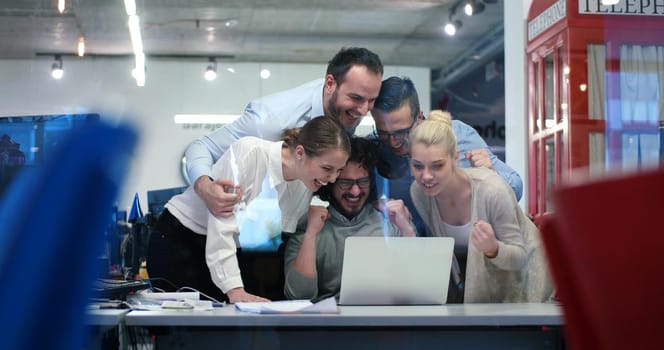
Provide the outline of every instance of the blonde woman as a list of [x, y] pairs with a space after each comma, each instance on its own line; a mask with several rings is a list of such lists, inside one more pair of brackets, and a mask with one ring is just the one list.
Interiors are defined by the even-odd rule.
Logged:
[[486, 168], [461, 168], [456, 165], [459, 157], [449, 112], [433, 111], [428, 118], [415, 127], [410, 133], [411, 169], [415, 179], [411, 187], [411, 195], [417, 211], [431, 231], [438, 236], [449, 236], [455, 238], [455, 262], [452, 273], [453, 287], [457, 287], [451, 295], [456, 295], [456, 299], [450, 302], [481, 303], [524, 302], [539, 302], [547, 300], [553, 291], [539, 241], [539, 232], [519, 207], [513, 191], [498, 173]]

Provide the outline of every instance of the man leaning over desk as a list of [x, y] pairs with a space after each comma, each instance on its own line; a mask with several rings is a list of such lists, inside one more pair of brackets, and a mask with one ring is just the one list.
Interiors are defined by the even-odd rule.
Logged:
[[367, 115], [378, 95], [383, 74], [383, 66], [378, 55], [365, 48], [350, 47], [341, 49], [330, 61], [324, 78], [315, 80], [292, 89], [270, 95], [251, 101], [246, 107], [240, 118], [191, 143], [185, 153], [187, 161], [187, 174], [193, 182], [195, 191], [203, 200], [212, 214], [221, 217], [229, 217], [242, 192], [226, 193], [223, 188], [233, 185], [231, 179], [214, 179], [210, 177], [212, 164], [222, 156], [232, 142], [244, 136], [254, 136], [273, 141], [279, 140], [284, 130], [301, 126], [314, 117], [322, 115], [336, 119], [345, 127], [349, 134], [353, 134], [362, 116]]

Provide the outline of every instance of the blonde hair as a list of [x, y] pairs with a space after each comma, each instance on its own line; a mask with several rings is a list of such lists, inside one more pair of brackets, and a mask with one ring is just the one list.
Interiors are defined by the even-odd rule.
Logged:
[[410, 145], [418, 143], [428, 146], [435, 145], [441, 145], [446, 147], [452, 157], [456, 154], [457, 146], [456, 137], [453, 130], [451, 120], [452, 118], [449, 112], [441, 110], [434, 110], [429, 113], [428, 117], [412, 129], [409, 135]]

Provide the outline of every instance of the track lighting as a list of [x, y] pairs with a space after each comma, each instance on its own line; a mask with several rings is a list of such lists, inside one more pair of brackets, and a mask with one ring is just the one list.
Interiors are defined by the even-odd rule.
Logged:
[[215, 58], [211, 57], [209, 59], [209, 63], [204, 73], [204, 78], [208, 81], [212, 81], [216, 79], [217, 75], [217, 64]]
[[461, 27], [462, 23], [461, 21], [455, 18], [463, 6], [463, 12], [468, 16], [473, 16], [482, 12], [485, 8], [487, 4], [493, 4], [497, 3], [497, 0], [458, 0], [449, 8], [448, 20], [444, 26], [444, 32], [449, 36], [454, 36]]
[[78, 56], [81, 57], [85, 55], [85, 41], [84, 37], [80, 37], [78, 43], [77, 50], [78, 52]]
[[464, 6], [464, 13], [468, 16], [472, 16], [481, 12], [485, 9], [485, 5], [482, 1], [474, 0], [467, 0]]
[[459, 28], [460, 28], [462, 24], [461, 21], [457, 20], [450, 19], [445, 25], [444, 28], [445, 33], [449, 36], [454, 36]]
[[58, 80], [62, 78], [64, 73], [63, 68], [63, 63], [60, 55], [56, 55], [54, 63], [52, 65], [52, 69], [51, 74], [54, 79]]

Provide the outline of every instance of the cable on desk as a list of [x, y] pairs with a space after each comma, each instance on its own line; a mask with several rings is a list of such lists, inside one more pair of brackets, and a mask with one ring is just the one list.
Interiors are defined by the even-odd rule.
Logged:
[[153, 280], [154, 282], [161, 281], [165, 282], [168, 284], [172, 287], [177, 290], [179, 287], [168, 279], [159, 277], [154, 277], [156, 278], [150, 278], [148, 279], [152, 285]]
[[226, 304], [225, 300], [224, 302], [220, 301], [193, 288], [184, 286], [186, 287], [180, 287], [177, 291], [177, 292], [186, 291], [186, 290], [196, 292], [212, 301], [212, 302], [217, 304], [219, 306], [225, 306]]

